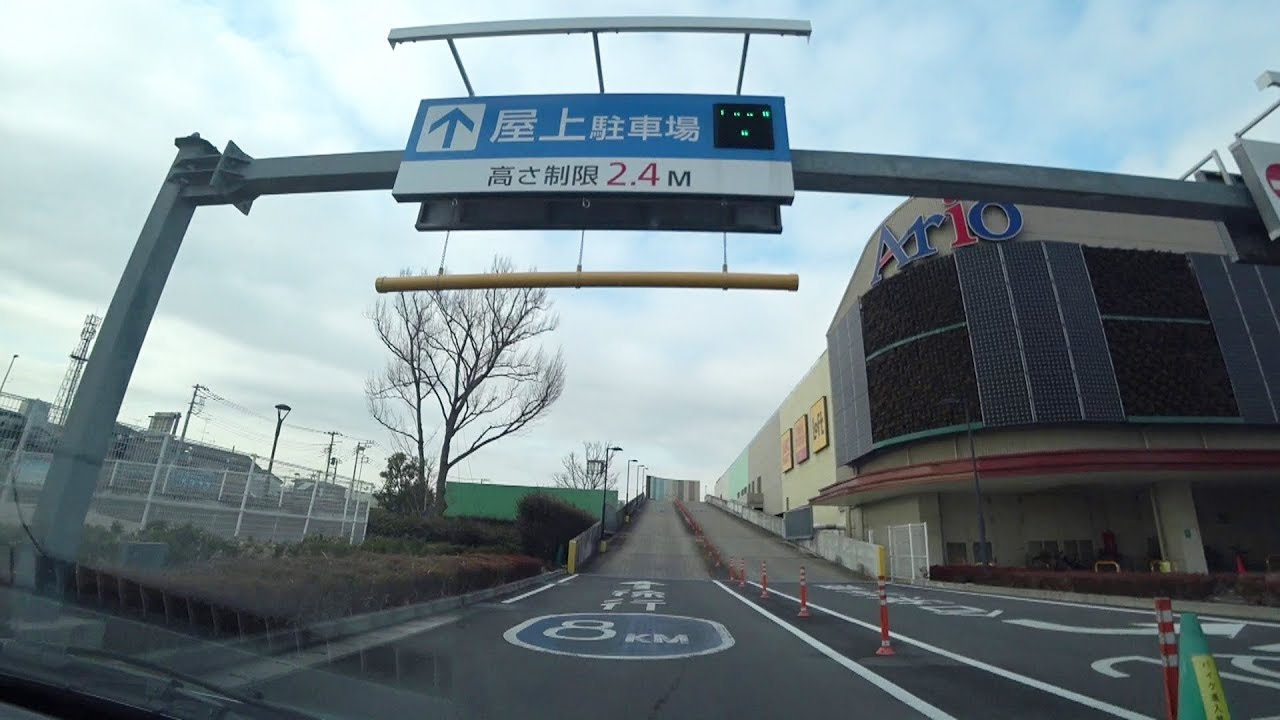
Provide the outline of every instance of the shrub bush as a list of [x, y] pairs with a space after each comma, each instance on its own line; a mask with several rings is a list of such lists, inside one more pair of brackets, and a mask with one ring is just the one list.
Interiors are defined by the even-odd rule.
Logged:
[[352, 614], [370, 612], [465, 593], [537, 575], [541, 570], [541, 562], [531, 557], [476, 555], [435, 557], [417, 557], [356, 552], [344, 557], [293, 556], [276, 559], [239, 559], [174, 570], [148, 581], [149, 585], [199, 598], [212, 605], [302, 624]]
[[462, 518], [420, 517], [394, 513], [375, 507], [370, 512], [366, 537], [409, 538], [427, 542], [441, 542], [473, 547], [490, 546], [518, 547], [519, 540], [514, 524], [509, 522], [477, 520]]
[[1248, 604], [1280, 607], [1280, 573], [1273, 573], [1264, 574], [1256, 573], [1248, 574], [1239, 578], [1236, 585], [1237, 592]]
[[1008, 567], [989, 567], [960, 565], [930, 566], [929, 578], [936, 581], [985, 584], [997, 586], [1138, 597], [1168, 597], [1181, 600], [1204, 601], [1234, 591], [1251, 604], [1280, 605], [1280, 575], [1251, 574], [1240, 578], [1233, 574], [1155, 573], [1134, 572], [1100, 573], [1085, 571], [1057, 572]]
[[598, 519], [584, 511], [547, 494], [533, 493], [521, 499], [517, 511], [516, 529], [519, 536], [520, 547], [525, 554], [550, 562], [556, 561], [561, 547], [566, 546], [569, 541], [596, 523]]

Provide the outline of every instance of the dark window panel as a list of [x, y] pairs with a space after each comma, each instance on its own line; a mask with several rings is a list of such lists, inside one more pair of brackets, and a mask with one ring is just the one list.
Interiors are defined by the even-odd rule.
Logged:
[[1222, 256], [1195, 254], [1189, 256], [1207, 304], [1220, 354], [1227, 370], [1240, 416], [1248, 423], [1275, 423], [1276, 415], [1270, 402], [1257, 357], [1226, 268], [1226, 259]]
[[1041, 242], [1012, 243], [1001, 247], [1008, 274], [1031, 392], [1036, 423], [1080, 421], [1082, 414], [1073, 371], [1052, 282]]
[[981, 417], [988, 427], [1031, 423], [1032, 419], [1026, 379], [1007, 286], [998, 246], [984, 243], [955, 254], [963, 293], [963, 298], [981, 402]]
[[1084, 411], [1084, 420], [1123, 422], [1125, 415], [1122, 406], [1107, 342], [1081, 246], [1075, 243], [1045, 242], [1044, 247], [1057, 291], [1063, 323], [1069, 342], [1071, 354]]
[[1260, 278], [1258, 266], [1228, 263], [1228, 274], [1252, 343], [1252, 349], [1257, 360], [1273, 411], [1280, 411], [1277, 402], [1280, 398], [1280, 330]]

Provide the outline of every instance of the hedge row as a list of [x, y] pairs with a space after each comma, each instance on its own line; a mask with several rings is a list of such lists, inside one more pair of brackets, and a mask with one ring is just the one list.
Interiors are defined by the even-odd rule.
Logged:
[[965, 565], [934, 565], [929, 568], [929, 578], [935, 581], [984, 584], [996, 586], [1137, 597], [1168, 597], [1181, 600], [1202, 601], [1237, 597], [1249, 604], [1280, 607], [1280, 573], [1254, 573], [1241, 576], [1229, 573], [1202, 574], [1184, 573], [1103, 573], [1083, 571], [1039, 571], [1008, 567], [989, 567]]
[[509, 522], [475, 520], [462, 518], [424, 517], [392, 513], [380, 508], [372, 508], [369, 515], [366, 537], [406, 538], [429, 543], [449, 543], [454, 545], [477, 547], [484, 546], [518, 548], [519, 538], [514, 524]]
[[317, 556], [221, 561], [195, 567], [167, 570], [163, 574], [145, 579], [148, 585], [168, 592], [186, 594], [216, 606], [302, 624], [457, 595], [530, 577], [541, 572], [542, 563], [532, 557], [487, 555], [416, 557], [358, 552], [339, 558]]

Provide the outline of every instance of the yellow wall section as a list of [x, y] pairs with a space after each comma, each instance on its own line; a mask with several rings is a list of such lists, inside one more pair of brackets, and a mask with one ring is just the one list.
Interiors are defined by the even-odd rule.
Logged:
[[[811, 419], [807, 422], [809, 455], [805, 462], [795, 464], [793, 468], [782, 475], [783, 509], [802, 507], [824, 487], [836, 482], [835, 452], [830, 444], [818, 451], [814, 451], [814, 424]], [[798, 420], [807, 415], [816, 401], [825, 396], [827, 400], [827, 433], [831, 434], [830, 403], [831, 387], [828, 355], [824, 351], [783, 402], [778, 413], [778, 432], [779, 438], [786, 429], [795, 427]], [[814, 507], [814, 525], [844, 526], [843, 518], [837, 507]]]

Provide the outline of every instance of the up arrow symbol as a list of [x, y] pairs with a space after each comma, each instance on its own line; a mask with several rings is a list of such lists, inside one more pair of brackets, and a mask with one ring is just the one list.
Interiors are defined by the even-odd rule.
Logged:
[[473, 131], [475, 127], [474, 121], [464, 112], [459, 108], [455, 107], [438, 118], [428, 128], [428, 134], [434, 132], [442, 126], [445, 128], [442, 149], [451, 148], [457, 127], [461, 125], [468, 131]]

